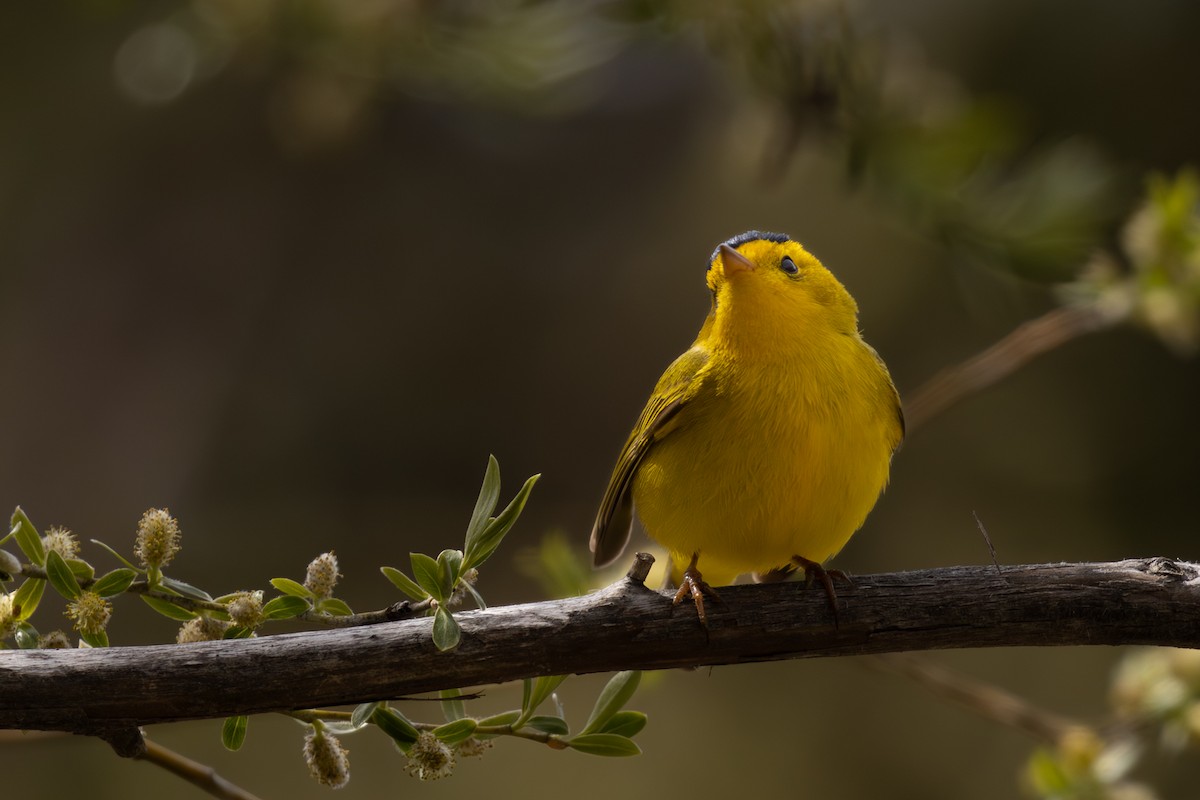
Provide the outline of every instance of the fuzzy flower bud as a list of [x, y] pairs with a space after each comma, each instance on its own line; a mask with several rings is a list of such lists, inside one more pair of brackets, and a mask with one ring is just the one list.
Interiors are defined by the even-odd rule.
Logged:
[[0, 640], [6, 639], [14, 633], [16, 629], [16, 614], [14, 613], [13, 594], [4, 593], [0, 595]]
[[59, 629], [40, 636], [39, 636], [37, 645], [39, 649], [70, 649], [72, 645], [67, 634]]
[[74, 558], [79, 554], [79, 543], [75, 535], [68, 529], [58, 526], [54, 526], [47, 530], [42, 539], [43, 547], [48, 551], [56, 552], [65, 559]]
[[85, 634], [98, 634], [104, 631], [111, 617], [112, 611], [111, 604], [97, 593], [90, 591], [84, 591], [79, 597], [69, 603], [65, 613], [73, 621], [75, 629]]
[[305, 761], [310, 771], [311, 776], [321, 784], [336, 789], [346, 785], [350, 778], [348, 758], [348, 751], [337, 738], [326, 733], [323, 728], [314, 726], [306, 736], [303, 752]]
[[480, 574], [476, 568], [470, 568], [461, 574], [459, 582], [450, 598], [450, 605], [456, 605], [460, 604], [465, 600], [468, 593], [467, 585], [474, 586], [477, 582]]
[[332, 551], [321, 554], [308, 565], [304, 586], [315, 594], [318, 599], [326, 599], [332, 597], [335, 586], [340, 575], [336, 557]]
[[263, 623], [263, 592], [260, 590], [252, 592], [238, 592], [227, 604], [228, 612], [233, 623], [241, 627], [253, 630]]
[[135, 553], [143, 565], [149, 568], [160, 568], [168, 564], [180, 549], [180, 529], [177, 521], [170, 514], [168, 509], [149, 509], [143, 515], [137, 527]]
[[183, 624], [177, 633], [176, 641], [180, 644], [207, 641], [216, 641], [222, 639], [225, 632], [230, 626], [229, 622], [205, 616], [200, 616], [192, 619]]
[[424, 781], [435, 780], [450, 775], [456, 766], [453, 750], [429, 731], [422, 731], [415, 743], [410, 746], [407, 755], [408, 760], [405, 770], [410, 775]]
[[493, 745], [492, 740], [482, 740], [473, 736], [455, 745], [454, 750], [455, 755], [462, 758], [475, 757], [481, 757], [486, 750], [490, 749]]

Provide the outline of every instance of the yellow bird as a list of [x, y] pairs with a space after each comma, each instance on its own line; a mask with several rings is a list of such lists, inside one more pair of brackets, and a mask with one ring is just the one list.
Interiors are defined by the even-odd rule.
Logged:
[[787, 235], [750, 231], [720, 244], [709, 259], [707, 278], [713, 305], [694, 343], [664, 372], [618, 457], [589, 540], [596, 567], [614, 562], [629, 541], [635, 508], [648, 534], [669, 550], [676, 567], [677, 603], [690, 594], [703, 621], [703, 594], [715, 595], [700, 574], [716, 585], [730, 584], [741, 574], [753, 573], [757, 580], [778, 580], [800, 567], [824, 583], [836, 617], [836, 599], [829, 575], [820, 565], [839, 551], [864, 522], [888, 481], [891, 456], [903, 438], [904, 424], [898, 394], [881, 358], [859, 335], [856, 302], [838, 280], [811, 254]]

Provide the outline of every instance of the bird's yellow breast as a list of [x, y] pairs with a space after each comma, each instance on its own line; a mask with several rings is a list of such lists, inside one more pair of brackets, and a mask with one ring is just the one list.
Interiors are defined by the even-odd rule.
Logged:
[[695, 552], [709, 582], [723, 585], [743, 573], [768, 571], [789, 564], [795, 555], [820, 563], [838, 552], [863, 522], [886, 484], [891, 454], [900, 436], [895, 392], [883, 366], [859, 337], [836, 334], [803, 340], [790, 352], [777, 352], [775, 358], [746, 358], [713, 344], [695, 396], [681, 412], [675, 429], [647, 454], [633, 480], [633, 501], [648, 533], [671, 551], [676, 561], [686, 564]]

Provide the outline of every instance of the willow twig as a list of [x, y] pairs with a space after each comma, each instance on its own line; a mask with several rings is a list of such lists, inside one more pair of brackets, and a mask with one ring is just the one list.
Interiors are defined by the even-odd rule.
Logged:
[[907, 430], [910, 434], [936, 416], [967, 397], [1000, 381], [1037, 357], [1075, 338], [1111, 325], [1115, 321], [1092, 306], [1066, 306], [1056, 308], [1019, 326], [990, 347], [958, 364], [943, 370], [914, 392], [906, 401], [904, 407]]
[[984, 717], [1021, 731], [1049, 745], [1056, 745], [1070, 732], [1087, 727], [1081, 723], [1043, 709], [1018, 696], [993, 685], [950, 669], [924, 658], [909, 654], [896, 653], [878, 657], [874, 662], [885, 668], [909, 678], [937, 695]]
[[212, 768], [190, 759], [151, 740], [146, 739], [144, 753], [134, 758], [158, 766], [179, 777], [213, 797], [223, 800], [260, 800], [257, 796], [234, 784], [221, 776]]

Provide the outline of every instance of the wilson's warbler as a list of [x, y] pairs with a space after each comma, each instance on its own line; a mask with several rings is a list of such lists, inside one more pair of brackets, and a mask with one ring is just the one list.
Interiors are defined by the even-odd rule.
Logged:
[[800, 567], [824, 583], [836, 616], [836, 600], [829, 574], [820, 565], [839, 551], [863, 522], [887, 483], [891, 457], [903, 437], [904, 425], [898, 394], [883, 362], [858, 332], [856, 302], [836, 278], [811, 254], [786, 235], [749, 231], [720, 244], [710, 258], [706, 281], [712, 293], [712, 307], [693, 345], [666, 368], [621, 452], [594, 524], [590, 544], [597, 567], [615, 561], [629, 541], [634, 508], [649, 534], [668, 549], [676, 566], [677, 602], [690, 594], [703, 621], [703, 594], [715, 594], [700, 575], [722, 586], [749, 572], [760, 580], [780, 579]]

